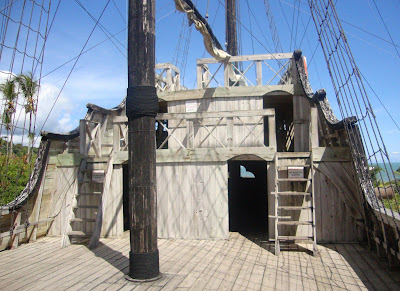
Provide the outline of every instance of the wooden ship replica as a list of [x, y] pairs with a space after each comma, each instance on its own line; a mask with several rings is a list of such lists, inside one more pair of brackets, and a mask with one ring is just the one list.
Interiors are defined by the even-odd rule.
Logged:
[[[400, 217], [384, 213], [366, 199], [352, 154], [346, 127], [349, 123], [357, 128], [357, 120], [345, 122], [337, 119], [331, 109], [324, 90], [313, 91], [308, 81], [306, 63], [301, 51], [290, 53], [233, 56], [222, 61], [214, 57], [197, 60], [197, 89], [189, 90], [180, 85], [180, 70], [173, 65], [166, 63], [156, 65], [156, 87], [158, 92], [159, 110], [156, 119], [156, 146], [158, 238], [209, 239], [228, 239], [229, 232], [263, 232], [274, 244], [277, 255], [285, 242], [305, 242], [312, 244], [314, 253], [318, 252], [318, 243], [348, 243], [368, 241], [370, 246], [394, 260], [400, 258], [398, 233], [395, 228]], [[89, 103], [87, 113], [74, 131], [66, 133], [43, 132], [34, 171], [26, 188], [16, 200], [1, 208], [0, 226], [2, 250], [25, 242], [34, 241], [40, 236], [58, 236], [63, 247], [85, 241], [96, 247], [99, 238], [120, 237], [129, 228], [127, 202], [128, 160], [128, 133], [125, 100], [118, 106], [109, 110]], [[245, 77], [248, 69], [238, 70], [240, 62], [256, 68], [255, 80]], [[218, 81], [221, 87], [212, 87]], [[272, 63], [280, 65], [274, 70]]]

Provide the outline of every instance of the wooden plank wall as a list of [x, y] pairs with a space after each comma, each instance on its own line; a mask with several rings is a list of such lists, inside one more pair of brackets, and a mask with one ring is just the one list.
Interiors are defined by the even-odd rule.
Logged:
[[158, 217], [158, 235], [162, 238], [183, 238], [206, 239], [227, 239], [229, 234], [228, 215], [228, 170], [226, 162], [208, 162], [206, 163], [169, 163], [157, 164]]
[[49, 231], [49, 236], [59, 236], [63, 234], [65, 230], [68, 226], [69, 219], [74, 196], [78, 189], [78, 185], [77, 181], [78, 171], [79, 167], [75, 166], [71, 167], [57, 167], [54, 176], [55, 176], [54, 187], [51, 203], [50, 212], [50, 216], [55, 218]]
[[[315, 198], [316, 220], [317, 242], [331, 243], [354, 242], [364, 241], [364, 237], [363, 230], [359, 227], [346, 206], [343, 197], [342, 190], [338, 189], [330, 179], [320, 171], [316, 170], [314, 178], [315, 184]], [[341, 171], [345, 171], [351, 175], [355, 175], [353, 168], [350, 162], [339, 162], [343, 166]], [[329, 165], [338, 162], [325, 162], [326, 167], [334, 169]], [[339, 173], [336, 166], [334, 174], [338, 176], [345, 174], [346, 173]], [[347, 195], [357, 195], [356, 190], [352, 193], [347, 193]], [[301, 227], [297, 230], [302, 234], [307, 234], [302, 232]]]
[[[196, 102], [198, 107], [197, 112], [214, 112], [225, 111], [252, 110], [263, 109], [263, 97], [232, 97], [230, 98], [206, 98], [189, 101]], [[198, 122], [194, 120], [193, 125], [194, 138], [193, 139], [193, 148], [218, 148], [222, 147], [215, 138], [211, 136], [204, 142], [200, 145], [205, 136], [209, 134], [207, 130], [200, 126]], [[259, 139], [264, 142], [264, 130], [263, 121], [254, 130], [255, 135], [261, 137], [258, 139], [251, 133], [241, 145], [243, 147], [262, 146]], [[243, 139], [248, 135], [249, 131], [236, 119], [234, 119], [233, 142], [232, 147], [239, 146]], [[229, 137], [227, 131], [227, 121], [224, 119], [213, 132], [213, 135], [219, 139], [225, 145]], [[178, 140], [182, 142], [184, 146], [192, 148], [187, 138], [187, 124], [184, 120], [174, 134]], [[168, 113], [186, 113], [186, 101], [173, 101], [168, 103]], [[251, 130], [261, 117], [243, 117], [242, 120], [247, 126]], [[204, 125], [208, 125], [209, 130], [218, 122], [218, 118], [201, 120]], [[170, 138], [168, 144], [169, 149], [175, 149], [181, 146], [172, 138]], [[177, 127], [179, 121], [175, 120], [171, 120], [168, 125], [171, 130]]]
[[102, 229], [101, 233], [101, 237], [118, 237], [123, 235], [123, 196], [123, 170], [122, 165], [114, 165], [114, 168], [112, 174], [110, 189], [108, 195], [106, 210], [104, 214]]
[[[31, 223], [44, 220], [51, 218], [49, 214], [50, 212], [54, 183], [54, 176], [56, 167], [55, 163], [51, 162], [51, 158], [63, 152], [65, 143], [53, 141], [49, 153], [48, 161], [44, 175], [43, 181], [37, 193], [30, 198], [26, 204], [14, 214], [21, 213], [21, 224], [23, 224], [27, 221]], [[36, 238], [47, 234], [48, 230], [52, 223], [48, 222], [49, 223], [42, 223], [36, 226], [32, 225], [18, 235], [19, 243], [24, 243], [30, 241], [34, 241]], [[12, 215], [8, 214], [0, 217], [0, 232], [9, 231]], [[5, 237], [0, 239], [0, 251], [5, 249], [8, 245], [11, 237]], [[39, 193], [41, 193], [41, 200], [40, 197]]]

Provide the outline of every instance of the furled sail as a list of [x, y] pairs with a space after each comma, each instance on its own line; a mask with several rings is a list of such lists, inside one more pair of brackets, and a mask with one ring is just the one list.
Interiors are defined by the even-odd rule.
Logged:
[[217, 41], [210, 28], [204, 19], [199, 13], [190, 0], [175, 0], [175, 6], [178, 11], [187, 13], [188, 21], [189, 19], [189, 24], [194, 24], [196, 28], [203, 36], [204, 44], [207, 52], [218, 60], [221, 61], [229, 59], [231, 57], [228, 53], [223, 50], [218, 41]]

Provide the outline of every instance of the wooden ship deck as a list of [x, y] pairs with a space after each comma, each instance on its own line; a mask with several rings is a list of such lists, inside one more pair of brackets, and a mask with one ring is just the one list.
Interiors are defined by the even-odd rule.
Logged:
[[319, 245], [320, 257], [311, 256], [312, 244], [306, 252], [307, 245], [292, 246], [289, 251], [282, 252], [280, 256], [274, 256], [274, 244], [267, 241], [265, 237], [251, 234], [245, 236], [235, 232], [229, 233], [229, 240], [205, 240], [159, 239], [161, 280], [145, 283], [133, 283], [124, 279], [128, 270], [129, 232], [125, 232], [121, 238], [113, 239], [102, 239], [98, 248], [91, 250], [83, 245], [72, 245], [67, 248], [61, 248], [59, 238], [45, 236], [34, 243], [23, 245], [17, 249], [0, 253], [0, 290], [7, 290], [400, 290], [400, 270], [388, 270], [386, 262], [380, 260], [363, 244], [329, 244]]
[[[32, 176], [23, 192], [11, 203], [0, 207], [0, 250], [11, 249], [0, 253], [0, 289], [61, 290], [68, 289], [203, 290], [220, 289], [233, 290], [337, 290], [399, 290], [400, 274], [394, 270], [400, 259], [400, 215], [386, 208], [375, 195], [358, 125], [359, 119], [351, 116], [339, 121], [333, 113], [324, 90], [313, 91], [309, 83], [305, 59], [298, 50], [293, 53], [233, 56], [222, 61], [215, 58], [198, 59], [197, 64], [197, 89], [188, 90], [180, 85], [180, 70], [168, 63], [156, 65], [155, 85], [159, 110], [154, 110], [155, 123], [149, 123], [153, 134], [156, 126], [154, 148], [144, 147], [137, 149], [137, 153], [154, 151], [156, 179], [153, 174], [148, 176], [157, 195], [131, 195], [132, 153], [129, 143], [135, 135], [128, 127], [127, 107], [125, 98], [116, 108], [105, 109], [90, 103], [86, 115], [75, 130], [68, 133], [42, 132], [42, 140]], [[137, 229], [158, 239], [162, 279], [149, 283], [131, 283], [124, 279], [128, 267], [129, 231], [136, 222]], [[134, 215], [152, 213], [157, 219], [134, 220]], [[255, 70], [253, 77], [246, 75], [253, 66]], [[372, 250], [386, 262], [377, 260]], [[237, 70], [238, 62], [245, 70]]]

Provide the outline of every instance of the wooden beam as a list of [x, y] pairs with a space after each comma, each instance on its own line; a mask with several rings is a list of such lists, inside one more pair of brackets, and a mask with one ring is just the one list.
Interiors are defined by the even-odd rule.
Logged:
[[[159, 120], [184, 119], [188, 119], [189, 120], [193, 119], [216, 118], [240, 117], [268, 116], [275, 116], [275, 110], [270, 108], [269, 109], [234, 111], [207, 112], [180, 113], [161, 113], [157, 115], [156, 119]], [[114, 118], [114, 123], [126, 123], [128, 120], [126, 116], [122, 116]]]
[[[289, 59], [293, 57], [293, 53], [278, 53], [276, 54], [268, 54], [250, 55], [232, 56], [229, 60], [230, 63], [234, 62], [249, 61], [255, 61], [270, 60]], [[204, 64], [211, 64], [220, 63], [220, 61], [219, 61], [214, 58], [205, 58], [201, 59], [197, 59], [197, 65]]]
[[168, 92], [159, 92], [158, 94], [159, 100], [166, 101], [166, 102], [177, 101], [191, 100], [207, 98], [228, 98], [252, 97], [275, 96], [290, 95], [299, 94], [297, 95], [303, 94], [303, 90], [300, 84], [278, 85], [252, 86], [219, 87], [215, 88], [207, 88], [203, 89], [201, 83], [198, 85], [200, 89], [194, 90], [187, 90]]
[[348, 147], [318, 147], [312, 149], [313, 153], [313, 161], [316, 162], [327, 162], [352, 161], [350, 150]]
[[[187, 149], [163, 149], [157, 150], [157, 164], [164, 163], [178, 163], [193, 162], [200, 163], [205, 162], [226, 161], [232, 158], [242, 155], [255, 155], [267, 161], [272, 161], [277, 149], [273, 147], [244, 147], [242, 148], [209, 148]], [[114, 159], [114, 164], [122, 164], [128, 161], [128, 152], [117, 152]]]

